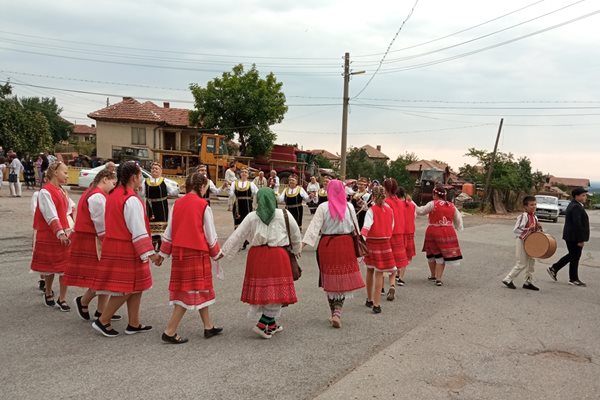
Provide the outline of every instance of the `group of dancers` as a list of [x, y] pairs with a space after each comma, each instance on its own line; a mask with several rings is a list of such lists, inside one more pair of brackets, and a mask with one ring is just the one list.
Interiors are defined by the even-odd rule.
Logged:
[[[379, 293], [384, 285], [384, 275], [389, 274], [388, 300], [394, 300], [396, 283], [403, 285], [404, 272], [415, 253], [414, 235], [416, 215], [428, 215], [429, 220], [423, 248], [430, 268], [430, 280], [441, 287], [445, 265], [457, 265], [462, 257], [455, 229], [463, 229], [461, 216], [452, 203], [444, 200], [446, 192], [438, 186], [434, 191], [432, 202], [418, 208], [391, 177], [368, 190], [360, 191], [368, 182], [360, 180], [359, 191], [349, 191], [341, 181], [329, 178], [310, 196], [292, 176], [287, 187], [279, 196], [269, 186], [258, 189], [248, 178], [248, 171], [241, 169], [239, 178], [228, 189], [234, 201], [233, 212], [235, 230], [221, 247], [218, 240], [212, 210], [206, 198], [208, 192], [218, 191], [201, 168], [186, 177], [186, 194], [177, 200], [167, 213], [166, 224], [159, 243], [152, 241], [150, 202], [144, 202], [138, 194], [139, 188], [162, 184], [155, 181], [143, 181], [140, 168], [134, 161], [119, 165], [119, 176], [106, 169], [99, 172], [92, 184], [80, 198], [73, 224], [68, 219], [74, 208], [62, 186], [67, 182], [67, 166], [59, 162], [51, 164], [46, 174], [46, 182], [39, 194], [34, 216], [35, 237], [31, 269], [43, 275], [44, 304], [66, 312], [70, 310], [66, 297], [68, 285], [87, 289], [73, 301], [79, 318], [92, 321], [92, 328], [107, 337], [119, 336], [111, 323], [122, 318], [116, 313], [126, 303], [128, 323], [124, 333], [131, 335], [150, 331], [152, 327], [141, 322], [140, 309], [143, 292], [152, 287], [150, 262], [159, 267], [167, 257], [171, 257], [171, 271], [168, 289], [172, 314], [161, 336], [164, 343], [180, 344], [189, 341], [177, 333], [179, 324], [187, 310], [198, 310], [206, 339], [220, 334], [224, 328], [214, 325], [208, 307], [216, 302], [212, 276], [220, 270], [219, 259], [233, 257], [249, 244], [241, 301], [248, 304], [258, 319], [252, 330], [263, 339], [270, 339], [284, 329], [277, 321], [283, 307], [297, 303], [291, 259], [299, 256], [306, 245], [316, 247], [320, 287], [324, 290], [330, 309], [329, 321], [332, 327], [341, 328], [344, 301], [366, 287], [366, 304], [376, 315], [382, 311]], [[317, 206], [310, 224], [302, 237], [302, 200], [317, 198]], [[365, 240], [368, 251], [365, 257], [356, 250], [361, 239]], [[53, 291], [54, 275], [59, 275], [60, 291], [57, 298]], [[91, 317], [90, 304], [97, 297], [96, 313]], [[367, 266], [366, 280], [362, 275], [360, 266], [363, 262]], [[278, 208], [277, 202], [285, 203], [285, 208]]]

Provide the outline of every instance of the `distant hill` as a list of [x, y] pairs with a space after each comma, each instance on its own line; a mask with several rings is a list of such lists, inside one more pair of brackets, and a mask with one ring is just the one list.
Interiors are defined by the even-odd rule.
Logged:
[[590, 192], [599, 193], [600, 193], [600, 181], [596, 181], [596, 182], [593, 181], [589, 183], [591, 184], [590, 188]]

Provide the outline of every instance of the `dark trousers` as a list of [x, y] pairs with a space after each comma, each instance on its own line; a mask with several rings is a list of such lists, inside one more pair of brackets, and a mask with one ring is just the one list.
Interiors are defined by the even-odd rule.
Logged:
[[583, 247], [578, 246], [577, 242], [565, 241], [568, 249], [568, 254], [564, 256], [551, 267], [556, 273], [561, 269], [567, 264], [569, 264], [569, 281], [579, 280], [578, 273], [578, 267], [580, 258], [581, 258]]

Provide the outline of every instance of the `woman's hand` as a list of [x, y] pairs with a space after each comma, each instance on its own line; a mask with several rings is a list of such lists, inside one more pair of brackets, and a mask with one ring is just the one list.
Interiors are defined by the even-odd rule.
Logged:
[[68, 247], [70, 245], [70, 241], [67, 234], [64, 232], [63, 232], [59, 235], [59, 239], [61, 243], [64, 247]]

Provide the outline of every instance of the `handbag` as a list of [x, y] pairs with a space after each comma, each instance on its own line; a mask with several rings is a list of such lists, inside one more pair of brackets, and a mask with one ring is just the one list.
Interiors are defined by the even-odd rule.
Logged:
[[16, 183], [18, 181], [17, 178], [17, 174], [13, 171], [9, 173], [8, 180], [9, 183]]
[[[354, 229], [354, 234], [352, 235], [355, 253], [357, 258], [365, 257], [368, 253], [368, 249], [365, 238], [359, 233], [358, 228], [356, 224], [352, 218]], [[348, 206], [349, 211], [352, 212], [349, 208]]]
[[289, 245], [284, 247], [289, 256], [291, 267], [292, 272], [293, 280], [296, 281], [300, 278], [302, 274], [302, 270], [299, 264], [295, 254], [292, 253], [291, 248], [291, 240], [289, 220], [288, 214], [287, 210], [283, 210], [284, 217], [288, 239]]

